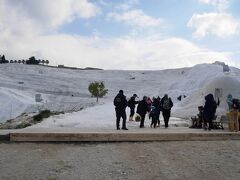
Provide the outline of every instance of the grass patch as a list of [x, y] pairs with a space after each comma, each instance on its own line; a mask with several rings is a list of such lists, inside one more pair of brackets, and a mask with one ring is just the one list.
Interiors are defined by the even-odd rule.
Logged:
[[31, 126], [31, 124], [29, 123], [20, 123], [22, 124], [18, 124], [15, 128], [16, 129], [21, 129], [25, 128], [29, 126]]
[[42, 111], [38, 114], [34, 116], [33, 117], [33, 121], [36, 122], [40, 122], [45, 118], [47, 118], [54, 114], [55, 113], [53, 113], [49, 110], [44, 110]]
[[34, 116], [29, 116], [28, 114], [24, 113], [18, 117], [16, 118], [19, 120], [15, 121], [15, 119], [11, 119], [6, 121], [7, 122], [1, 123], [0, 124], [0, 129], [22, 129], [33, 125], [38, 123], [42, 122], [44, 118], [47, 118], [51, 116], [56, 115], [64, 114], [64, 111], [57, 112], [48, 110], [47, 110], [40, 111], [40, 112]]

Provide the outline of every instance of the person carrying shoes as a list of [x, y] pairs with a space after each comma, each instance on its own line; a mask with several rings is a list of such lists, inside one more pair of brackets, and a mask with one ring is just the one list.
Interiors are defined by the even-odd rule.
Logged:
[[129, 109], [130, 107], [130, 112], [129, 121], [133, 121], [133, 116], [135, 112], [135, 105], [138, 104], [138, 103], [139, 102], [134, 99], [138, 98], [137, 94], [133, 94], [133, 96], [129, 99], [128, 104]]
[[146, 114], [148, 111], [147, 97], [145, 95], [142, 100], [138, 103], [137, 109], [137, 113], [141, 116], [140, 124], [140, 128], [144, 128], [144, 123]]

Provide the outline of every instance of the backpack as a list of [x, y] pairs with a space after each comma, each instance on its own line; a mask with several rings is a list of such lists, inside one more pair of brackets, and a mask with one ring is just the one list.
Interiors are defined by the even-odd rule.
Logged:
[[117, 108], [118, 107], [122, 105], [122, 101], [120, 97], [118, 96], [116, 96], [114, 100], [114, 104]]
[[239, 100], [237, 99], [233, 99], [232, 102], [232, 108], [237, 109], [239, 109]]
[[150, 114], [154, 115], [155, 114], [157, 113], [157, 108], [155, 106], [151, 106]]
[[163, 103], [162, 108], [166, 110], [171, 108], [170, 105], [170, 100], [168, 99], [164, 99]]

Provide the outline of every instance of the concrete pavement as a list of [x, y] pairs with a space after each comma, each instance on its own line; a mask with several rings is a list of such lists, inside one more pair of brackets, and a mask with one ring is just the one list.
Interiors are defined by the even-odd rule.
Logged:
[[140, 129], [136, 127], [128, 130], [100, 129], [80, 129], [66, 128], [44, 129], [39, 129], [29, 128], [18, 130], [0, 130], [1, 139], [8, 139], [13, 142], [69, 142], [73, 141], [86, 142], [121, 142], [162, 141], [183, 141], [206, 140], [240, 140], [240, 132], [230, 132], [227, 130], [219, 130], [205, 131], [202, 129], [192, 129], [185, 127], [171, 127], [167, 129], [163, 128], [164, 127], [154, 129], [149, 127]]

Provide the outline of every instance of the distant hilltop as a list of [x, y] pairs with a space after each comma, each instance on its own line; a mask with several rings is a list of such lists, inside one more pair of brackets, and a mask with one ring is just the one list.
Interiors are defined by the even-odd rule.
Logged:
[[91, 67], [87, 67], [83, 69], [87, 70], [103, 70], [105, 69]]
[[221, 65], [227, 65], [223, 62], [219, 61], [216, 61], [212, 64]]
[[5, 55], [0, 56], [0, 64], [13, 63], [23, 64], [34, 65], [46, 65], [49, 67], [58, 68], [72, 69], [81, 70], [103, 70], [103, 69], [91, 67], [82, 68], [66, 66], [63, 65], [53, 66], [48, 65], [49, 64], [49, 60], [43, 60], [37, 59], [33, 56], [26, 60], [25, 59], [19, 60], [7, 60], [5, 57]]
[[215, 61], [213, 64], [222, 66], [223, 68], [223, 72], [229, 72], [230, 70], [229, 66], [223, 62], [219, 61]]
[[48, 64], [49, 64], [49, 60], [45, 60], [37, 59], [33, 56], [28, 59], [16, 60], [8, 60], [4, 57], [6, 56], [4, 55], [1, 56], [0, 54], [0, 64], [14, 63], [23, 64], [34, 65], [38, 65], [43, 64], [41, 65]]
[[67, 66], [61, 65], [56, 66], [59, 68], [71, 69], [82, 70], [103, 70], [103, 69], [91, 67], [81, 68]]

